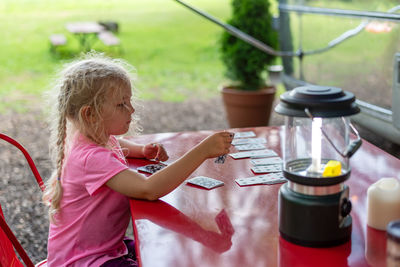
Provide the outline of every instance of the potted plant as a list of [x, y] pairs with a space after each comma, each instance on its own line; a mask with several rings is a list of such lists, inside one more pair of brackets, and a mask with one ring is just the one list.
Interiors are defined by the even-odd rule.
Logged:
[[[222, 95], [230, 127], [239, 127], [262, 126], [268, 125], [270, 115], [276, 90], [275, 86], [268, 86], [267, 83], [268, 78], [267, 67], [275, 62], [276, 56], [268, 54], [239, 39], [225, 31], [221, 37], [221, 58], [226, 67], [226, 77], [232, 81], [232, 85], [222, 87]], [[278, 47], [278, 33], [273, 29], [272, 22], [272, 17], [269, 0], [232, 0], [232, 16], [227, 22], [231, 25], [248, 34], [269, 46], [275, 49]]]

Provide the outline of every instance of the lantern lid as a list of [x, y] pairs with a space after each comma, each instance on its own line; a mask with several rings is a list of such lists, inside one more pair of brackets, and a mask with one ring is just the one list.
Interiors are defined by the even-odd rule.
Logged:
[[309, 110], [313, 117], [323, 117], [327, 118], [347, 116], [353, 115], [359, 113], [360, 109], [356, 104], [354, 94], [336, 87], [318, 86], [313, 85], [309, 86], [304, 86], [298, 87], [281, 95], [279, 104], [275, 108], [275, 112], [283, 115], [297, 117], [308, 117], [305, 111], [305, 108]]

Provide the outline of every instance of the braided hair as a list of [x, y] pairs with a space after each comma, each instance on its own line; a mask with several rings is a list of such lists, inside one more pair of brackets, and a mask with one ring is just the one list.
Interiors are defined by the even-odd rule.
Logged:
[[[66, 64], [60, 73], [58, 78], [49, 95], [54, 97], [50, 102], [53, 107], [53, 118], [50, 122], [51, 133], [50, 140], [50, 146], [51, 156], [55, 169], [51, 176], [46, 183], [46, 189], [43, 196], [43, 200], [49, 207], [49, 217], [52, 222], [56, 221], [55, 215], [59, 212], [63, 193], [62, 183], [63, 167], [64, 160], [68, 152], [68, 140], [76, 130], [99, 145], [106, 146], [108, 142], [108, 136], [105, 131], [101, 111], [103, 104], [107, 101], [106, 94], [110, 90], [114, 90], [117, 94], [123, 86], [127, 86], [131, 87], [133, 79], [132, 74], [133, 67], [121, 60], [108, 58], [101, 54], [95, 53], [89, 53], [82, 58]], [[86, 107], [90, 107], [92, 120], [88, 120], [85, 114]], [[136, 116], [133, 120], [137, 121]]]

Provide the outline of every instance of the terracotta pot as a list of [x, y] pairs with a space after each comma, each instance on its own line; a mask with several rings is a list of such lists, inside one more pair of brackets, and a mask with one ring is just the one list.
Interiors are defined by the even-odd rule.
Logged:
[[223, 87], [221, 91], [226, 112], [229, 124], [231, 128], [266, 126], [268, 125], [275, 95], [277, 89], [273, 86], [269, 86], [257, 91], [249, 91], [239, 90], [232, 86], [233, 87]]

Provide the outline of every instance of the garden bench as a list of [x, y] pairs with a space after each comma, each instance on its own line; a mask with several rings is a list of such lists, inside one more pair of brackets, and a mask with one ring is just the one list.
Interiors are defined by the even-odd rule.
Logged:
[[118, 47], [119, 50], [121, 50], [121, 44], [120, 39], [111, 32], [109, 31], [103, 31], [98, 34], [99, 41], [100, 40], [105, 46], [110, 47]]
[[110, 32], [118, 33], [119, 29], [119, 26], [117, 22], [113, 21], [100, 21], [97, 23], [104, 27], [107, 31], [112, 31]]
[[63, 46], [66, 45], [67, 41], [67, 38], [62, 34], [53, 34], [49, 36], [50, 44], [50, 48], [51, 52], [55, 52], [57, 47]]

